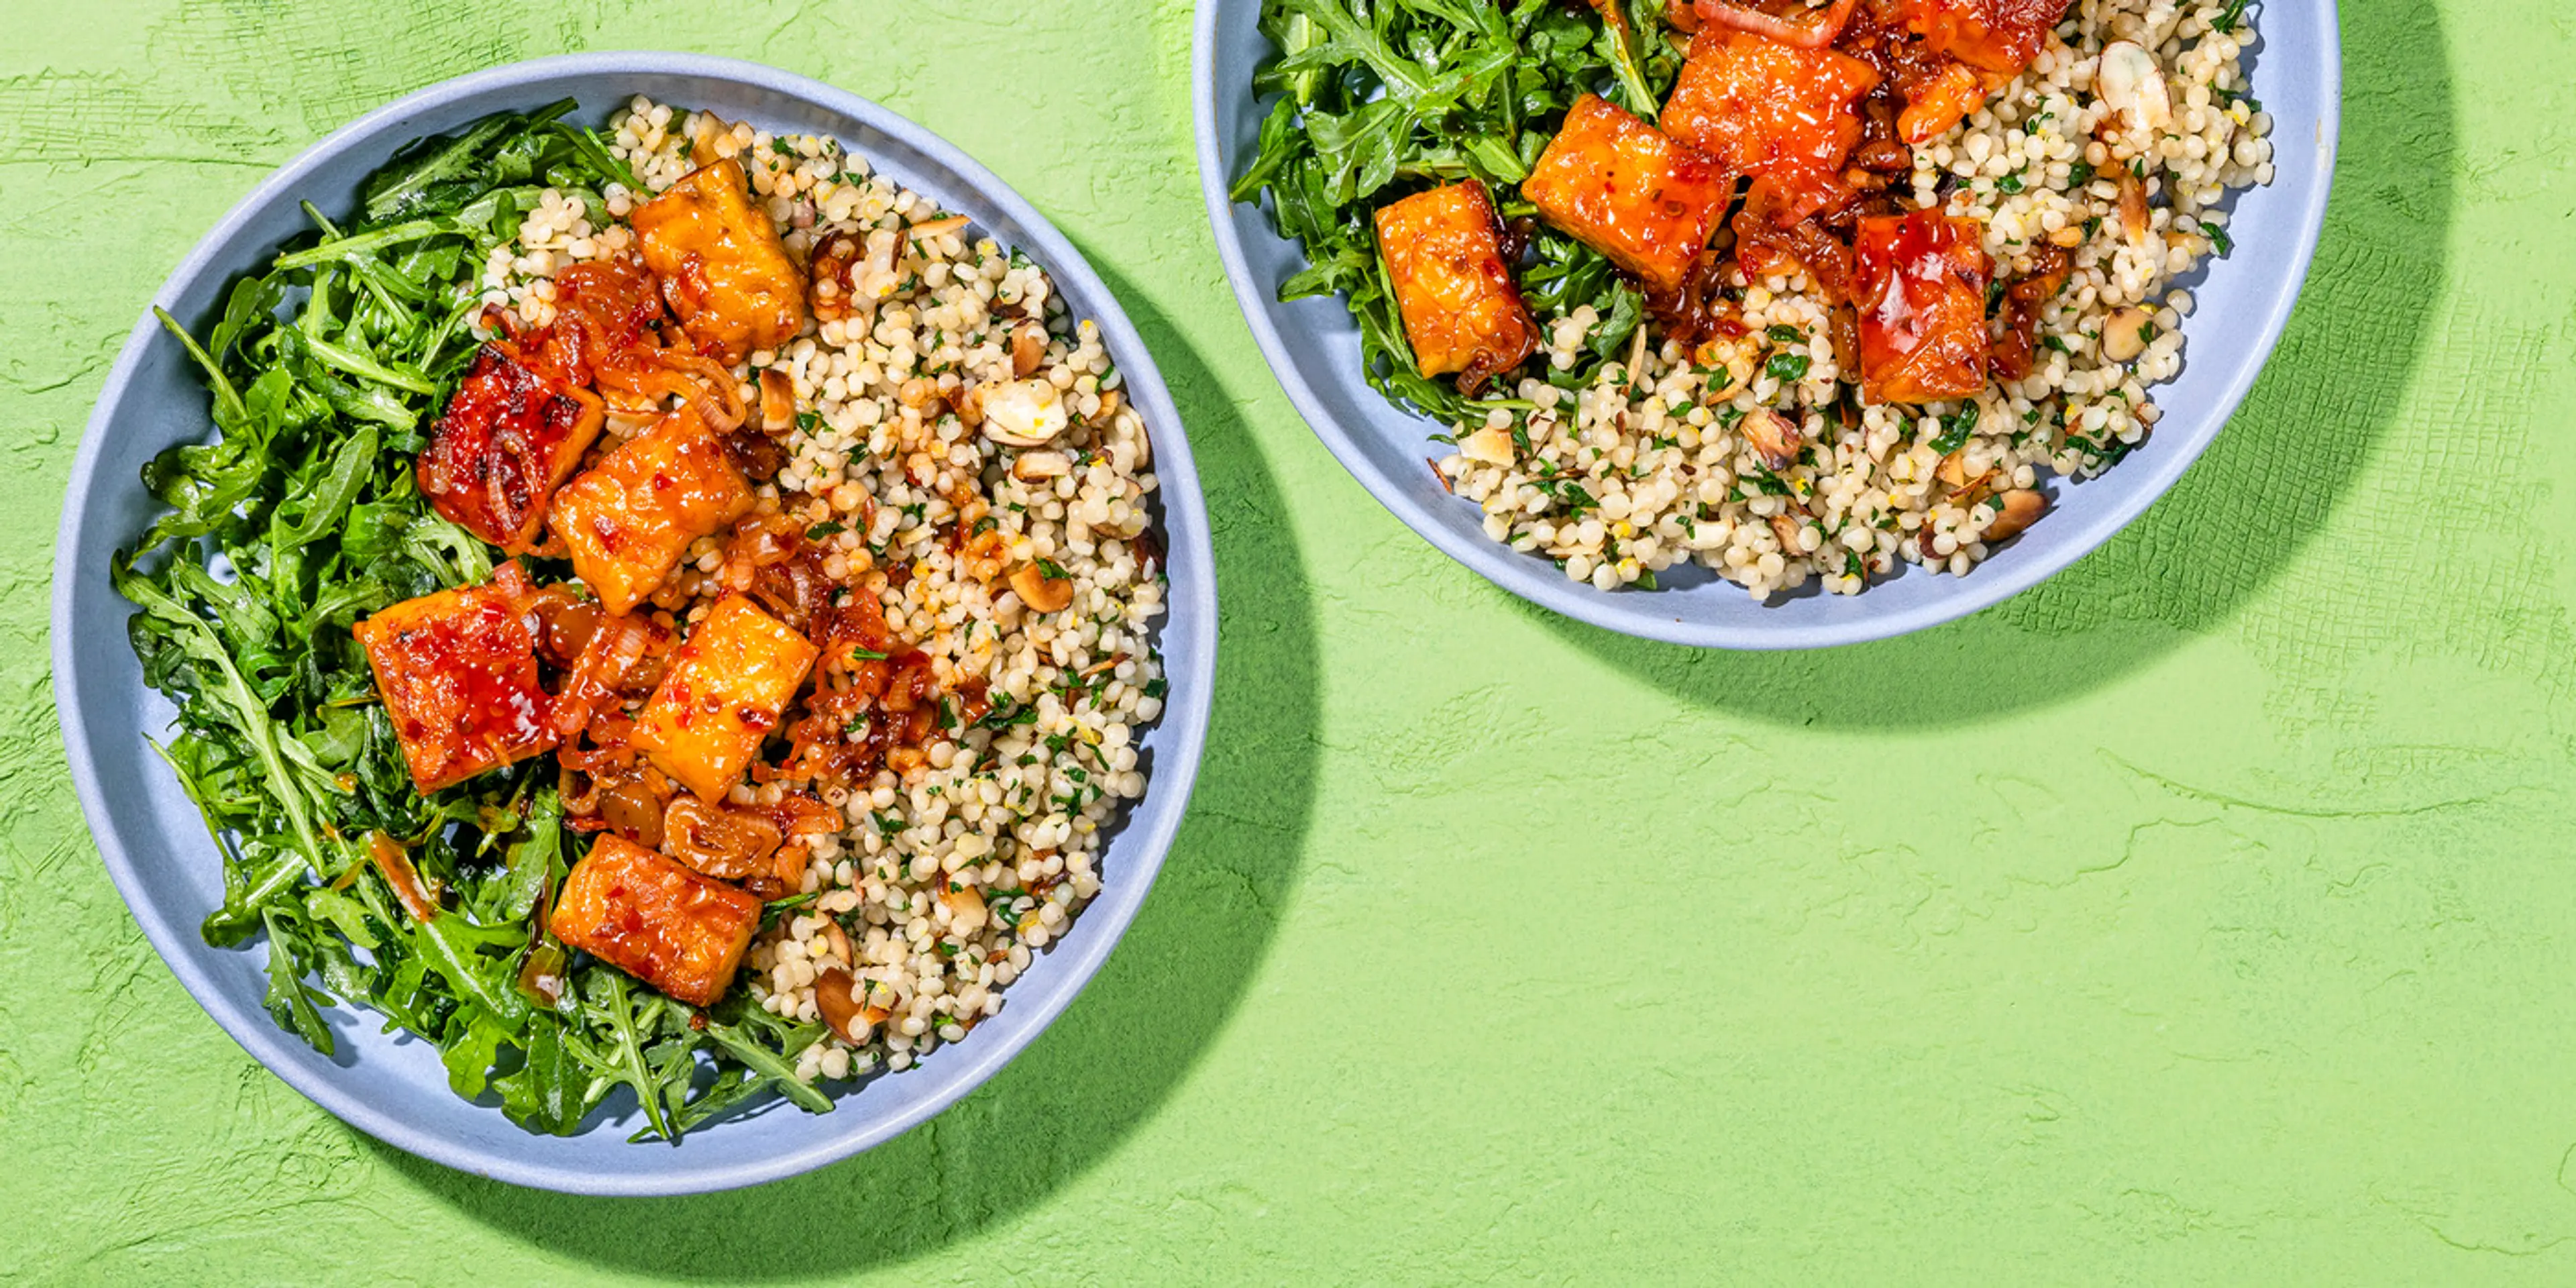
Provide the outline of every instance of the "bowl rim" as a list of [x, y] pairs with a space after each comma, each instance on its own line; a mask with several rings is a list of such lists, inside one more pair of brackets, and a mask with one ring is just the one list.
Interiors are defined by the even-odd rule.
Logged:
[[[1202, 759], [1214, 698], [1217, 608], [1215, 567], [1204, 498], [1181, 418], [1147, 346], [1119, 300], [1076, 247], [1018, 192], [956, 146], [888, 107], [818, 80], [748, 60], [662, 51], [594, 51], [506, 63], [428, 85], [371, 110], [307, 147], [252, 188], [202, 237], [154, 293], [106, 376], [74, 459], [57, 532], [50, 614], [52, 689], [71, 774], [88, 825], [116, 888], [153, 946], [202, 1010], [262, 1066], [334, 1116], [383, 1142], [450, 1168], [522, 1186], [599, 1196], [677, 1195], [737, 1188], [790, 1177], [861, 1153], [929, 1120], [981, 1085], [1035, 1041], [1082, 991], [1120, 941], [1144, 903], [1183, 821]], [[322, 163], [374, 140], [396, 149], [411, 139], [377, 140], [387, 126], [458, 99], [585, 75], [681, 76], [726, 81], [800, 100], [887, 136], [955, 174], [963, 197], [1013, 221], [1029, 233], [1021, 245], [1055, 277], [1107, 306], [1093, 315], [1132, 392], [1156, 424], [1156, 467], [1166, 543], [1177, 542], [1190, 578], [1171, 577], [1160, 633], [1167, 660], [1186, 637], [1189, 673], [1169, 675], [1172, 691], [1158, 724], [1174, 739], [1157, 751], [1147, 796], [1127, 807], [1135, 854], [1123, 857], [1122, 879], [1084, 910], [1082, 935], [1068, 937], [1039, 959], [1065, 986], [1024, 1006], [1019, 1026], [984, 1043], [960, 1043], [932, 1095], [880, 1118], [820, 1117], [810, 1142], [759, 1159], [727, 1165], [691, 1165], [683, 1148], [610, 1171], [534, 1160], [430, 1131], [395, 1116], [355, 1091], [356, 1079], [333, 1080], [282, 1057], [292, 1042], [257, 1005], [238, 1005], [181, 950], [197, 932], [161, 914], [102, 795], [88, 722], [81, 716], [82, 670], [73, 630], [79, 538], [91, 497], [100, 490], [105, 441], [147, 348], [163, 334], [150, 308], [168, 306], [182, 284], [209, 272], [230, 273], [243, 230], [260, 208], [295, 191]]]
[[2171, 443], [2170, 449], [2121, 464], [2122, 489], [2110, 505], [2026, 560], [1958, 580], [1958, 591], [1897, 611], [1837, 622], [1803, 623], [1773, 617], [1753, 625], [1688, 621], [1651, 609], [1656, 591], [1594, 595], [1534, 558], [1436, 521], [1424, 502], [1381, 470], [1328, 408], [1293, 360], [1272, 311], [1279, 306], [1255, 279], [1234, 221], [1218, 134], [1217, 25], [1224, 12], [1259, 0], [1196, 0], [1192, 57], [1193, 125], [1203, 199], [1229, 282], [1272, 374], [1312, 431], [1368, 493], [1419, 537], [1505, 592], [1592, 626], [1665, 643], [1746, 651], [1826, 648], [1892, 638], [1955, 620], [2010, 598], [2067, 568], [2105, 543], [2166, 494], [2224, 430], [2267, 364], [2301, 295], [2322, 235], [2339, 145], [2342, 65], [2337, 0], [2312, 0], [2289, 7], [2315, 25], [2323, 41], [2318, 64], [2321, 86], [2314, 161], [2319, 179], [2299, 218], [2283, 289], [2267, 302], [2258, 339], [2200, 427]]

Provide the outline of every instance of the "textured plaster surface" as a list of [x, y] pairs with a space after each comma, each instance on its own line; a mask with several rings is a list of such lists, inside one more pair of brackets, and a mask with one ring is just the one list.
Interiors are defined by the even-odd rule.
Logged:
[[[0, 321], [0, 1280], [14, 1283], [612, 1281], [2571, 1282], [2576, 1269], [2576, 434], [2576, 21], [2538, 0], [2348, 0], [2345, 159], [2315, 277], [2278, 357], [2237, 422], [2172, 495], [2108, 548], [2015, 602], [1911, 639], [1823, 654], [1744, 657], [1644, 645], [1545, 616], [1450, 565], [1374, 505], [1310, 437], [1265, 371], [1221, 281], [1189, 160], [1184, 2], [757, 4], [9, 0], [0, 58]], [[169, 265], [262, 173], [346, 118], [420, 84], [520, 56], [623, 46], [765, 59], [887, 102], [978, 154], [1085, 246], [1157, 348], [1208, 474], [1226, 607], [1219, 715], [1196, 808], [1146, 914], [1082, 1001], [1005, 1074], [935, 1122], [846, 1165], [746, 1194], [620, 1204], [514, 1191], [421, 1164], [344, 1129], [253, 1064], [191, 1004], [142, 940], [101, 871], [69, 790], [45, 685], [44, 598], [61, 481], [108, 360]]]

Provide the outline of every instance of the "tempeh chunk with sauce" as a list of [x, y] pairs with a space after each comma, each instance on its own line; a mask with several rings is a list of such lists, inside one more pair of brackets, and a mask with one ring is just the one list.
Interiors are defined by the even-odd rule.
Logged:
[[388, 606], [355, 625], [354, 633], [367, 656], [388, 715], [418, 790], [428, 794], [552, 748], [557, 740], [547, 718], [551, 701], [540, 685], [536, 631], [528, 609], [529, 588], [515, 563], [504, 563], [487, 585], [450, 589]]
[[547, 379], [488, 344], [481, 350], [434, 428], [415, 466], [416, 485], [438, 513], [479, 538], [512, 554], [528, 553], [543, 525], [548, 501], [600, 432], [605, 411], [601, 399], [590, 391]]
[[1864, 128], [1854, 105], [1879, 83], [1879, 74], [1865, 63], [1829, 49], [1803, 49], [1748, 32], [1708, 28], [1698, 34], [1661, 116], [1662, 129], [1673, 138], [1696, 148], [1732, 173], [1773, 177], [1791, 200], [1790, 219], [1804, 218], [1845, 195], [1839, 174]]
[[1597, 96], [1587, 94], [1570, 109], [1561, 128], [1520, 188], [1548, 221], [1641, 280], [1652, 293], [1667, 294], [1680, 289], [1696, 257], [1708, 244], [1732, 197], [1734, 179], [1715, 161]]
[[728, 989], [761, 918], [762, 900], [742, 890], [700, 874], [665, 856], [614, 835], [603, 835], [568, 874], [547, 927], [558, 939], [628, 973], [675, 999], [702, 1007], [714, 1003]]
[[650, 430], [611, 451], [557, 492], [551, 514], [552, 531], [563, 540], [577, 574], [612, 614], [626, 614], [656, 591], [694, 541], [724, 529], [755, 507], [755, 493], [722, 445], [694, 412], [683, 410], [667, 417]]
[[813, 644], [739, 595], [729, 595], [715, 604], [676, 651], [661, 685], [638, 717], [632, 739], [654, 766], [705, 800], [720, 801], [743, 774], [797, 693], [819, 653]]
[[660, 282], [674, 314], [699, 350], [728, 364], [740, 363], [753, 351], [774, 349], [796, 335], [806, 321], [805, 281], [789, 258], [769, 214], [752, 203], [741, 163], [729, 157], [690, 173], [656, 199], [634, 209], [630, 219], [644, 263]]
[[1427, 378], [1459, 373], [1459, 389], [1472, 395], [1490, 376], [1516, 367], [1536, 349], [1538, 334], [1505, 260], [1493, 205], [1481, 182], [1471, 179], [1401, 199], [1375, 212], [1376, 232], [1418, 370]]
[[1993, 265], [1984, 251], [1982, 227], [1974, 220], [1927, 211], [1860, 219], [1855, 230], [1855, 262], [1858, 357], [1864, 401], [1914, 403], [1971, 397], [1986, 385], [1988, 357], [1985, 299]]

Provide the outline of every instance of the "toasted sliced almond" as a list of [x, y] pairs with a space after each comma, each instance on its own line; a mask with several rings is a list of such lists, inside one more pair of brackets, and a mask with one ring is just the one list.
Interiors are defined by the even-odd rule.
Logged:
[[1964, 448], [1953, 451], [1941, 459], [1935, 474], [1944, 483], [1953, 488], [1963, 487], [1967, 480], [1964, 462]]
[[1769, 524], [1785, 555], [1795, 557], [1807, 553], [1802, 540], [1803, 525], [1790, 513], [1786, 512], [1770, 516]]
[[961, 230], [967, 227], [971, 221], [966, 215], [956, 215], [912, 225], [907, 231], [907, 236], [916, 239], [924, 238]]
[[2118, 189], [2118, 207], [2122, 222], [2122, 227], [2129, 241], [2135, 244], [2143, 244], [2150, 230], [2150, 215], [2144, 183], [2135, 175], [2123, 170]]
[[1044, 327], [1035, 322], [1024, 322], [1012, 333], [1010, 353], [1014, 378], [1024, 379], [1036, 373], [1044, 358], [1047, 345], [1047, 333]]
[[1073, 584], [1069, 578], [1048, 576], [1036, 563], [1027, 563], [1014, 568], [1009, 579], [1011, 587], [1029, 608], [1040, 613], [1060, 612], [1070, 605], [1073, 595]]
[[2163, 129], [2172, 122], [2171, 100], [2165, 79], [2154, 57], [2145, 48], [2131, 41], [2122, 40], [2109, 43], [2100, 54], [2094, 82], [2104, 104], [2124, 117], [2129, 127], [2151, 130]]
[[1489, 425], [1459, 439], [1457, 443], [1460, 455], [1471, 461], [1492, 465], [1509, 466], [1515, 461], [1514, 443], [1508, 430]]
[[1026, 482], [1032, 482], [1061, 477], [1071, 472], [1071, 460], [1062, 453], [1054, 451], [1031, 451], [1021, 454], [1013, 463], [1011, 472], [1014, 477]]
[[969, 935], [980, 932], [989, 922], [988, 910], [979, 892], [970, 887], [957, 887], [944, 890], [938, 897], [950, 914], [950, 928], [956, 933]]
[[1739, 431], [1761, 457], [1765, 465], [1775, 472], [1784, 471], [1795, 465], [1802, 439], [1798, 428], [1782, 417], [1766, 409], [1758, 408], [1747, 413], [1738, 424]]
[[981, 432], [988, 438], [1010, 446], [1035, 447], [1046, 445], [1065, 429], [1069, 422], [1061, 392], [1049, 380], [1017, 380], [983, 388]]
[[2141, 356], [2150, 341], [2154, 325], [2152, 316], [2146, 309], [2131, 307], [2116, 312], [2106, 321], [2101, 339], [2101, 350], [2105, 357], [2116, 362], [2129, 362]]
[[759, 372], [761, 429], [772, 436], [785, 434], [795, 424], [795, 400], [792, 380], [785, 371], [774, 367], [766, 367]]
[[2024, 531], [2045, 512], [2048, 503], [2044, 495], [2034, 490], [2018, 489], [2001, 494], [1992, 501], [1997, 516], [1985, 529], [1979, 539], [1990, 544], [2003, 541]]
[[604, 424], [610, 434], [621, 439], [632, 437], [643, 432], [659, 422], [665, 414], [661, 409], [611, 409], [606, 414]]

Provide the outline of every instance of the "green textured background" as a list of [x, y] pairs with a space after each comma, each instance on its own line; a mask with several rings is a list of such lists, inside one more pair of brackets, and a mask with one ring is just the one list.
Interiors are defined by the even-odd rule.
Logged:
[[[2278, 357], [2237, 422], [2167, 500], [2110, 546], [2042, 588], [1970, 620], [1889, 644], [1797, 656], [1702, 655], [1553, 620], [1450, 565], [1373, 504], [1309, 435], [1267, 373], [1222, 283], [1189, 150], [1186, 3], [282, 3], [277, 0], [7, 0], [0, 66], [0, 1247], [10, 1282], [1397, 1280], [2110, 1281], [2576, 1280], [2576, 825], [2576, 250], [2576, 21], [2541, 0], [2347, 0], [2344, 161], [2315, 276]], [[1226, 603], [1218, 717], [1193, 816], [1142, 920], [1082, 1001], [1002, 1076], [936, 1121], [851, 1163], [744, 1195], [611, 1204], [509, 1190], [414, 1161], [345, 1129], [248, 1061], [190, 1002], [138, 933], [97, 863], [67, 782], [41, 659], [61, 482], [107, 363], [168, 267], [264, 172], [334, 126], [398, 93], [491, 63], [587, 47], [670, 47], [766, 60], [876, 97], [968, 148], [1047, 211], [1111, 279], [1158, 353], [1206, 470]]]

